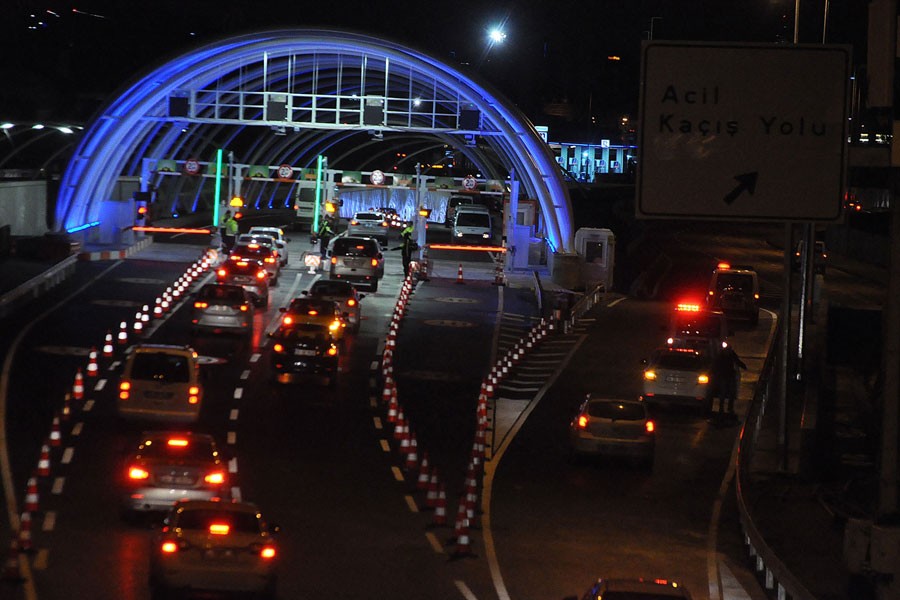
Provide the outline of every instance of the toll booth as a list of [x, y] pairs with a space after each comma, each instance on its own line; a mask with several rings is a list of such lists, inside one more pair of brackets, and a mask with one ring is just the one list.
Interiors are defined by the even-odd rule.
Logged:
[[590, 289], [597, 285], [602, 284], [607, 291], [613, 287], [613, 277], [615, 257], [615, 236], [611, 230], [604, 228], [579, 228], [575, 234], [575, 247], [577, 254], [583, 258], [583, 268], [582, 272], [585, 289]]

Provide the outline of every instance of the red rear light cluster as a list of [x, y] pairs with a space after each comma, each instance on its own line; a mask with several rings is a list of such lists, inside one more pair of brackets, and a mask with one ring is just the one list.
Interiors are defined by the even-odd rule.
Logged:
[[651, 420], [647, 420], [645, 423], [645, 432], [649, 434], [654, 433], [655, 431], [655, 423]]
[[189, 404], [198, 404], [199, 400], [200, 388], [197, 386], [191, 386], [188, 391], [189, 396], [188, 399]]
[[145, 480], [149, 478], [149, 472], [145, 469], [139, 466], [131, 466], [128, 471], [128, 477], [130, 480], [137, 481]]
[[326, 353], [330, 356], [336, 356], [338, 351], [336, 347], [332, 345], [332, 347], [331, 345]]
[[371, 266], [373, 267], [377, 267], [378, 263], [377, 259], [374, 259], [374, 257], [371, 261]]
[[588, 426], [589, 419], [587, 415], [582, 414], [578, 416], [577, 421], [577, 427], [580, 429], [584, 429]]
[[356, 304], [356, 300], [351, 298], [347, 301], [347, 305], [351, 307], [355, 306]]
[[699, 304], [683, 302], [677, 304], [675, 310], [679, 312], [698, 312], [702, 309]]
[[204, 482], [208, 484], [215, 485], [221, 485], [225, 483], [225, 476], [224, 472], [220, 471], [214, 471], [204, 476]]
[[280, 343], [276, 343], [273, 347], [273, 351], [277, 353], [283, 353], [285, 349], [284, 350], [284, 346]]
[[267, 274], [265, 270], [261, 270], [257, 272], [256, 277], [261, 280], [266, 278]]

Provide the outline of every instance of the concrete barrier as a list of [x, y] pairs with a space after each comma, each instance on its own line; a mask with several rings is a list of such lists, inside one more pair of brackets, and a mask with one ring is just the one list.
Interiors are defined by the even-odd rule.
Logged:
[[71, 255], [41, 274], [27, 281], [0, 297], [0, 318], [5, 317], [19, 306], [44, 294], [73, 274], [78, 259], [76, 255]]

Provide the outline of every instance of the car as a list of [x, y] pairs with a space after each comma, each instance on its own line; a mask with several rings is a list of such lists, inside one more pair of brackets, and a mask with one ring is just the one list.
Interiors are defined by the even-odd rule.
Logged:
[[643, 373], [643, 397], [647, 402], [662, 403], [679, 403], [697, 407], [706, 412], [711, 409], [712, 397], [712, 360], [709, 354], [689, 348], [674, 348], [666, 346], [655, 350], [648, 360], [642, 361], [645, 366]]
[[478, 201], [475, 196], [465, 195], [451, 195], [447, 203], [447, 207], [445, 215], [445, 224], [448, 226], [453, 226], [455, 214], [460, 207], [483, 206]]
[[375, 211], [382, 214], [390, 227], [398, 229], [403, 227], [404, 223], [396, 209], [389, 207], [379, 207]]
[[244, 244], [236, 244], [229, 254], [229, 261], [239, 261], [256, 260], [263, 264], [269, 278], [270, 284], [277, 285], [278, 278], [280, 274], [280, 259], [277, 252], [270, 247], [256, 242]]
[[144, 420], [192, 423], [199, 419], [203, 396], [200, 380], [199, 356], [190, 346], [144, 343], [132, 347], [125, 360], [119, 383], [119, 390], [116, 407], [118, 418], [126, 420]]
[[122, 500], [123, 510], [126, 516], [141, 513], [169, 510], [176, 501], [188, 499], [207, 500], [224, 497], [228, 492], [228, 470], [220, 455], [213, 437], [207, 434], [182, 431], [152, 431], [142, 433], [140, 444], [134, 453], [128, 457], [124, 470], [124, 490]]
[[257, 226], [252, 226], [248, 232], [251, 236], [262, 235], [266, 235], [272, 237], [276, 243], [282, 266], [288, 265], [289, 253], [288, 243], [290, 240], [285, 235], [283, 229], [279, 227]]
[[240, 285], [223, 283], [207, 283], [202, 286], [195, 296], [191, 320], [194, 332], [202, 330], [216, 333], [229, 331], [248, 334], [252, 334], [254, 313], [253, 297]]
[[347, 322], [349, 328], [356, 333], [359, 329], [361, 322], [361, 307], [360, 302], [366, 295], [359, 292], [350, 282], [341, 280], [318, 279], [309, 289], [302, 292], [306, 296], [319, 299], [330, 300], [338, 303], [341, 312]]
[[343, 316], [339, 304], [333, 300], [303, 296], [292, 299], [288, 306], [278, 309], [284, 314], [278, 329], [287, 329], [294, 328], [302, 324], [313, 323], [324, 326], [334, 342], [340, 342], [343, 338], [348, 322]]
[[356, 212], [348, 223], [346, 232], [348, 236], [361, 237], [371, 237], [377, 239], [382, 246], [387, 245], [389, 228], [389, 223], [383, 214], [375, 211]]
[[[582, 596], [580, 600], [692, 600], [692, 596], [685, 587], [672, 580], [657, 578], [618, 579], [608, 578], [599, 578]], [[579, 600], [575, 595], [565, 600]]]
[[238, 236], [236, 240], [235, 246], [247, 246], [251, 244], [257, 244], [270, 249], [278, 256], [279, 266], [283, 266], [283, 258], [281, 249], [279, 246], [276, 238], [268, 234], [254, 234], [246, 233]]
[[675, 348], [686, 348], [708, 353], [713, 358], [727, 345], [729, 336], [731, 332], [724, 314], [720, 311], [706, 309], [698, 302], [679, 302], [671, 314], [666, 345]]
[[343, 236], [333, 239], [330, 252], [329, 278], [333, 280], [345, 280], [353, 283], [367, 285], [372, 292], [377, 291], [379, 281], [384, 273], [384, 256], [380, 245], [374, 238], [364, 237]]
[[274, 537], [281, 531], [279, 527], [266, 521], [257, 505], [242, 501], [208, 500], [187, 500], [175, 502], [153, 540], [150, 555], [149, 583], [152, 598], [164, 598], [171, 594], [199, 590], [220, 593], [251, 593], [273, 600], [276, 592], [279, 549]]
[[[814, 273], [825, 275], [826, 271], [827, 251], [825, 241], [815, 241]], [[801, 263], [805, 246], [805, 240], [800, 240], [795, 247], [792, 264], [794, 271], [800, 271]]]
[[754, 327], [758, 324], [759, 316], [759, 301], [760, 293], [757, 273], [752, 267], [739, 265], [733, 266], [726, 262], [720, 262], [713, 271], [708, 285], [707, 306], [711, 310], [723, 312], [727, 319], [737, 319], [744, 320]]
[[457, 208], [452, 221], [451, 236], [453, 242], [462, 243], [485, 244], [491, 244], [493, 235], [491, 214], [486, 207], [479, 205], [464, 205]]
[[645, 467], [652, 467], [654, 458], [656, 425], [648, 413], [646, 403], [640, 399], [628, 399], [610, 398], [588, 393], [569, 425], [569, 447], [570, 457], [574, 460], [588, 456], [628, 457], [637, 460]]
[[302, 323], [292, 327], [277, 329], [271, 336], [273, 340], [271, 364], [275, 381], [282, 383], [288, 383], [297, 376], [307, 375], [326, 378], [330, 388], [336, 386], [339, 360], [339, 349], [327, 326], [317, 323]]
[[269, 278], [268, 273], [262, 263], [256, 260], [233, 260], [229, 259], [216, 269], [216, 283], [233, 284], [240, 285], [249, 293], [257, 307], [268, 307], [269, 295]]

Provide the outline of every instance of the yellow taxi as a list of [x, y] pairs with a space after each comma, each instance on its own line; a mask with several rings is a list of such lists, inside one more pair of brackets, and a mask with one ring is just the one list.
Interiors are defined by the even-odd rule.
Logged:
[[339, 304], [333, 300], [309, 297], [299, 297], [293, 299], [289, 305], [280, 309], [283, 315], [279, 328], [281, 330], [288, 329], [303, 324], [318, 324], [327, 327], [334, 341], [339, 342], [343, 340], [348, 323], [348, 319], [344, 317]]

